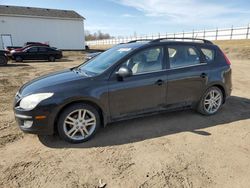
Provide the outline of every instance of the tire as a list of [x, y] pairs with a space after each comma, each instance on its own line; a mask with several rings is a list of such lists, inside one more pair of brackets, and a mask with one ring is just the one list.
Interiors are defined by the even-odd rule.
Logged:
[[[97, 109], [90, 105], [82, 103], [78, 103], [80, 104], [76, 104], [72, 105], [65, 109], [59, 117], [59, 120], [57, 125], [58, 133], [61, 139], [68, 142], [76, 144], [85, 142], [92, 138], [100, 127], [101, 123], [100, 118], [100, 116]], [[79, 112], [81, 109], [81, 115], [79, 119]]]
[[199, 103], [198, 108], [198, 112], [204, 115], [206, 115], [208, 116], [216, 114], [220, 109], [223, 103], [223, 94], [221, 90], [217, 87], [212, 87], [208, 89], [207, 90], [204, 94]]
[[7, 65], [8, 59], [4, 56], [0, 56], [0, 66], [4, 66]]
[[15, 56], [15, 61], [18, 62], [22, 62], [23, 61], [22, 57], [18, 56], [16, 58]]
[[53, 56], [49, 56], [49, 59], [47, 59], [51, 62], [55, 62], [56, 60], [57, 59]]

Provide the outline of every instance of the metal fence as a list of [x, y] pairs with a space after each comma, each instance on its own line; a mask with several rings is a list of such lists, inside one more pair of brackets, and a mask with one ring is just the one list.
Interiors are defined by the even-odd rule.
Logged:
[[132, 36], [128, 37], [123, 37], [108, 39], [102, 40], [86, 41], [86, 44], [90, 46], [93, 45], [113, 45], [121, 43], [125, 43], [134, 40], [145, 39], [149, 39], [168, 38], [198, 38], [210, 40], [225, 40], [246, 39], [250, 39], [250, 23], [248, 26], [242, 27], [235, 27], [219, 29], [220, 28], [209, 30], [204, 30], [185, 32], [186, 31], [175, 33], [159, 33], [155, 35]]

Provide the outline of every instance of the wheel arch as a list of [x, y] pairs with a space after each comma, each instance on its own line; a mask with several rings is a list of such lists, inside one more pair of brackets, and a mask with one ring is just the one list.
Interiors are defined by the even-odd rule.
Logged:
[[54, 119], [53, 125], [54, 127], [54, 132], [57, 132], [57, 126], [56, 126], [58, 122], [58, 120], [63, 111], [70, 106], [75, 104], [84, 103], [92, 106], [97, 109], [98, 112], [100, 116], [101, 122], [101, 126], [105, 127], [107, 123], [107, 120], [103, 110], [98, 104], [90, 100], [84, 99], [77, 99], [79, 100], [75, 100], [68, 102], [61, 106]]
[[218, 83], [214, 83], [210, 85], [206, 88], [206, 90], [212, 87], [216, 87], [220, 89], [223, 95], [223, 103], [225, 103], [226, 97], [226, 91], [223, 85], [224, 84]]
[[[2, 58], [5, 61], [4, 64], [2, 64], [2, 65], [7, 65], [8, 62], [8, 58], [5, 55], [2, 55], [0, 54], [0, 58]], [[0, 65], [1, 65], [1, 64]]]

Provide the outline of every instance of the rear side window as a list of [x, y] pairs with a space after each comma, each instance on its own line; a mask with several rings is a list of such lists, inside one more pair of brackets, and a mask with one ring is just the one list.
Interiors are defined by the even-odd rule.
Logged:
[[47, 52], [48, 50], [48, 48], [42, 47], [38, 49], [40, 50], [38, 51], [43, 52]]
[[215, 57], [215, 51], [211, 49], [203, 48], [201, 48], [201, 50], [203, 54], [204, 55], [207, 62], [210, 62], [214, 61]]
[[181, 46], [178, 45], [174, 46], [169, 46], [168, 48], [169, 60], [170, 64], [170, 68], [177, 68], [189, 66], [196, 65], [200, 64], [200, 56], [196, 48], [191, 46]]

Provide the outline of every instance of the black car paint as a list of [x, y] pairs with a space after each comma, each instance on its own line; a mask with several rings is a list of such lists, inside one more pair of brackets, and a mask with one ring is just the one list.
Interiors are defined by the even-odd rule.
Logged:
[[[8, 59], [8, 54], [7, 56], [8, 52], [9, 51], [1, 50], [0, 51], [0, 55], [1, 61], [3, 61], [4, 66], [6, 63], [7, 65]], [[1, 63], [0, 64], [1, 66]]]
[[[61, 59], [62, 57], [62, 51], [58, 50], [54, 48], [43, 46], [33, 46], [24, 51], [18, 51], [11, 54], [11, 58], [14, 60], [18, 57], [19, 57], [23, 60], [47, 60], [51, 57], [54, 57], [56, 59]], [[32, 49], [37, 47], [38, 51], [33, 52], [29, 52], [29, 49]], [[47, 51], [41, 51], [41, 49], [47, 49]]]
[[[199, 50], [200, 47], [211, 48], [219, 52], [221, 52], [217, 46], [204, 44], [183, 42], [161, 42], [157, 43], [140, 44], [138, 43], [125, 44], [125, 46], [134, 49], [129, 54], [101, 74], [93, 77], [89, 77], [76, 69], [70, 69], [47, 75], [32, 81], [24, 85], [20, 90], [16, 98], [14, 106], [15, 114], [30, 116], [34, 123], [31, 129], [22, 129], [26, 132], [49, 135], [54, 133], [55, 128], [55, 124], [59, 115], [65, 107], [71, 104], [84, 101], [98, 108], [102, 115], [103, 126], [111, 122], [132, 118], [161, 111], [172, 110], [189, 107], [195, 107], [203, 94], [209, 87], [214, 86], [221, 87], [226, 98], [231, 92], [231, 68], [226, 63], [221, 53], [216, 54], [216, 62], [207, 63], [201, 52], [201, 65], [175, 69], [169, 69], [169, 64], [167, 54], [163, 57], [164, 61], [164, 70], [136, 75], [121, 80], [117, 78], [116, 72], [117, 72], [121, 63], [139, 51], [156, 46], [161, 46], [166, 49], [167, 45], [173, 44], [178, 45], [190, 45], [195, 47]], [[19, 103], [22, 98], [31, 94], [44, 92], [51, 92], [55, 93], [53, 97], [43, 101], [32, 111], [25, 111], [19, 108]], [[39, 121], [33, 118], [37, 115], [45, 115], [49, 117], [45, 120]], [[23, 120], [17, 117], [20, 126]]]

